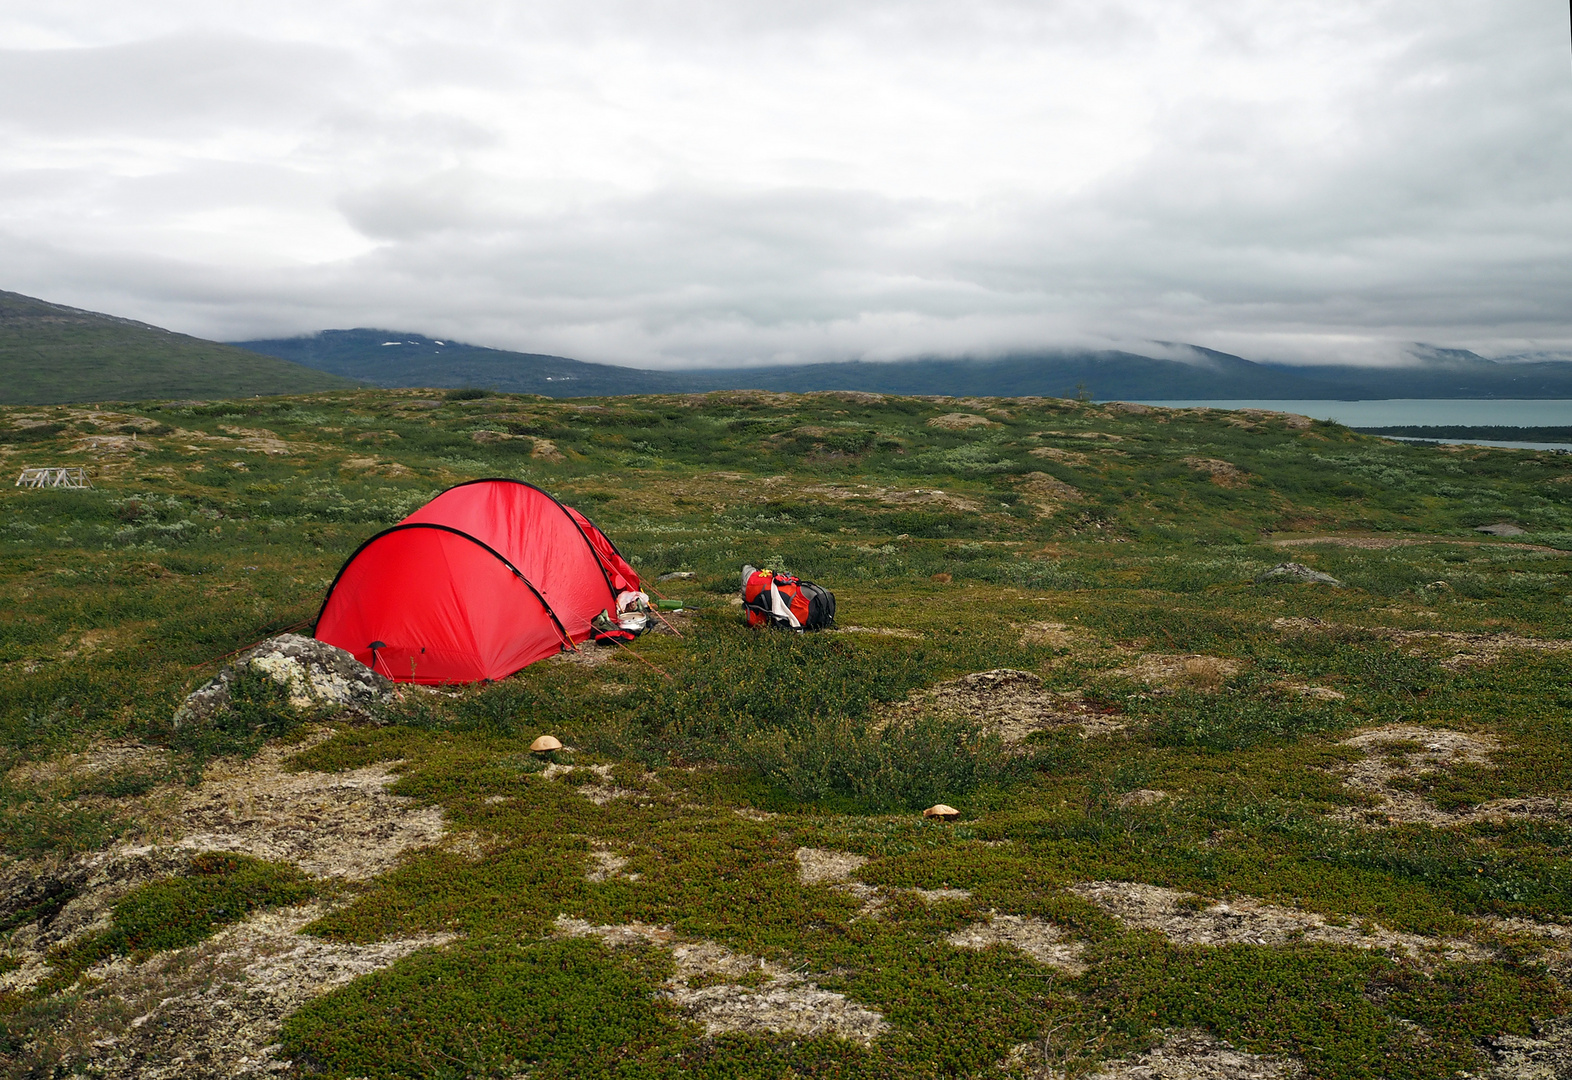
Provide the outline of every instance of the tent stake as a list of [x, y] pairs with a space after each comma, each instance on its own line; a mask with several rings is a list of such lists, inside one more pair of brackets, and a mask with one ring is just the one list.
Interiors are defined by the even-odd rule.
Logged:
[[[685, 636], [680, 633], [666, 618], [660, 611], [658, 607], [652, 609], [660, 620], [678, 637], [685, 640]], [[665, 600], [669, 599], [651, 584], [647, 588], [656, 595], [658, 599]]]

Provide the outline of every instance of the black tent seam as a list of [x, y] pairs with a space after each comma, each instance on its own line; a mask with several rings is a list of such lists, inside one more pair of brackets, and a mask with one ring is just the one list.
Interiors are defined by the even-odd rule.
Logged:
[[430, 529], [451, 533], [479, 546], [492, 555], [525, 584], [536, 597], [564, 640], [567, 650], [575, 648], [569, 635], [554, 610], [541, 593], [508, 559], [489, 545], [475, 537], [451, 526], [436, 523], [417, 522], [397, 524], [376, 534], [360, 545], [343, 565], [328, 590], [313, 627], [314, 634], [342, 576], [353, 562], [372, 544], [382, 538], [397, 532], [415, 529]]
[[[506, 477], [495, 477], [478, 479], [461, 483], [446, 489], [433, 498], [433, 502], [448, 492], [467, 486], [484, 483], [508, 483], [526, 487], [536, 491], [549, 499], [559, 507], [584, 540], [602, 573], [612, 599], [612, 604], [616, 605], [617, 591], [611, 581], [609, 573], [597, 550], [564, 504], [550, 493], [528, 482]], [[621, 554], [599, 526], [595, 525], [596, 530], [605, 538], [620, 559]], [[596, 524], [586, 515], [581, 515], [592, 524]]]

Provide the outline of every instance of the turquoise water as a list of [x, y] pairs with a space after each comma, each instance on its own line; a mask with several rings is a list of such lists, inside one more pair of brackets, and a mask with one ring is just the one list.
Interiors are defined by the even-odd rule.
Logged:
[[1458, 445], [1488, 446], [1515, 449], [1550, 450], [1572, 452], [1572, 443], [1538, 442], [1477, 439], [1433, 438], [1429, 439], [1397, 436], [1382, 436], [1404, 441], [1442, 443]]
[[[1539, 426], [1572, 426], [1572, 399], [1394, 399], [1349, 401], [1329, 400], [1238, 400], [1144, 400], [1142, 404], [1172, 408], [1263, 409], [1294, 413], [1341, 423], [1353, 427], [1375, 427], [1404, 425]], [[1485, 445], [1519, 449], [1572, 450], [1572, 443], [1555, 443], [1474, 439], [1436, 439], [1427, 441], [1458, 444]]]
[[1407, 425], [1459, 425], [1572, 426], [1572, 399], [1387, 399], [1352, 401], [1321, 400], [1148, 400], [1140, 403], [1165, 407], [1207, 407], [1225, 409], [1257, 408], [1296, 413], [1356, 427]]

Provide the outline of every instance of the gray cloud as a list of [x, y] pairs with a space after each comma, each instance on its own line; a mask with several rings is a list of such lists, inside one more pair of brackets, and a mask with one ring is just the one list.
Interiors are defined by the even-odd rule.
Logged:
[[117, 8], [85, 1], [0, 14], [4, 40], [39, 45], [0, 53], [0, 259], [11, 272], [3, 286], [224, 339], [371, 324], [598, 360], [672, 366], [966, 353], [1181, 340], [1261, 358], [1398, 362], [1414, 340], [1496, 353], [1572, 351], [1566, 296], [1572, 281], [1572, 70], [1563, 11], [1538, 1], [1312, 0], [803, 4], [780, 7], [713, 2], [539, 4], [464, 8], [404, 2], [322, 11], [305, 4], [241, 6], [228, 15], [174, 2]]

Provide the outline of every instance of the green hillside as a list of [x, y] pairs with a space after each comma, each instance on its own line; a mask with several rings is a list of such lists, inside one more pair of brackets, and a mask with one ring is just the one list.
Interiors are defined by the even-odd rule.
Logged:
[[63, 306], [0, 290], [0, 404], [47, 404], [98, 401], [228, 397], [309, 392], [351, 386], [352, 381], [283, 360], [180, 334], [135, 321]]
[[[144, 403], [131, 410], [0, 406], [0, 464], [83, 467], [92, 490], [0, 489], [0, 1076], [416, 1080], [936, 1080], [1431, 1080], [1572, 1077], [1572, 455], [1542, 451], [1401, 444], [1300, 416], [1031, 398], [958, 399], [732, 392], [558, 401], [521, 395], [367, 389], [290, 397]], [[447, 486], [489, 475], [531, 481], [593, 517], [650, 585], [688, 608], [626, 648], [585, 645], [487, 685], [405, 690], [366, 715], [312, 696], [278, 663], [235, 678], [231, 709], [174, 721], [177, 706], [246, 644], [310, 622], [345, 558]], [[735, 590], [743, 561], [796, 572], [836, 592], [838, 628], [806, 635], [746, 629]], [[1524, 530], [1511, 543], [1474, 529], [1506, 522]], [[960, 812], [951, 822], [922, 816], [941, 801]], [[531, 753], [546, 732], [568, 749]]]

